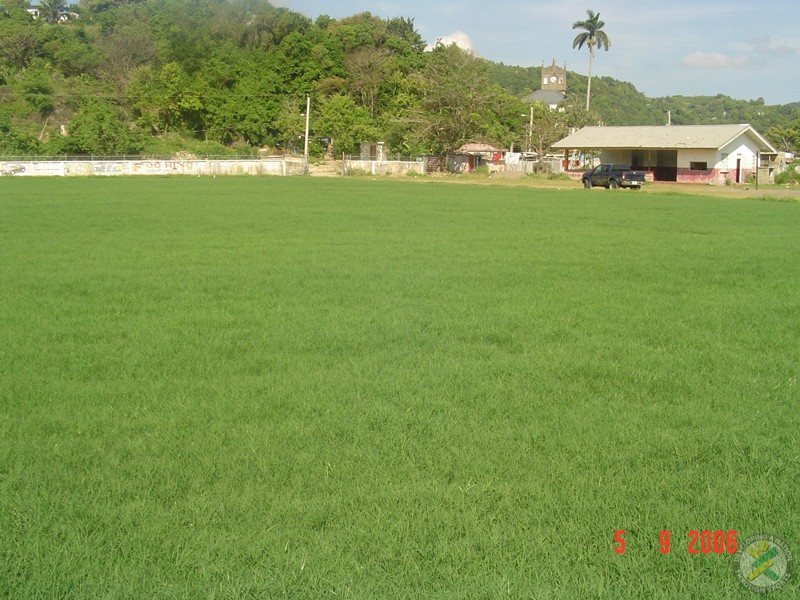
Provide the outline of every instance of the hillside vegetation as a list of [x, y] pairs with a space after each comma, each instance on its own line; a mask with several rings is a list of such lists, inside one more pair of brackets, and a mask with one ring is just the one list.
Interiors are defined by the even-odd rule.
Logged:
[[[594, 77], [592, 84], [592, 104], [595, 115], [606, 125], [665, 125], [670, 111], [672, 124], [681, 125], [727, 123], [750, 123], [763, 134], [773, 127], [797, 126], [800, 102], [783, 105], [765, 105], [763, 98], [748, 100], [736, 99], [720, 94], [713, 96], [671, 96], [659, 98], [649, 98], [637, 90], [633, 84], [608, 77]], [[541, 67], [519, 67], [489, 62], [488, 70], [491, 80], [515, 95], [530, 94], [532, 85], [540, 80]], [[568, 71], [567, 77], [569, 97], [586, 98], [587, 76]], [[779, 134], [773, 141], [780, 145]]]
[[[479, 140], [506, 148], [545, 148], [570, 127], [600, 122], [612, 125], [662, 124], [670, 110], [673, 123], [750, 122], [784, 150], [800, 147], [800, 104], [766, 107], [762, 100], [736, 100], [725, 97], [648, 99], [629, 83], [601, 77], [593, 80], [593, 111], [587, 114], [576, 100], [558, 120], [537, 110], [535, 127], [530, 127], [526, 97], [539, 81], [540, 68], [508, 66], [480, 59], [451, 46], [428, 52], [410, 17], [383, 19], [365, 12], [337, 20], [322, 15], [314, 21], [298, 13], [258, 0], [83, 0], [68, 9], [62, 0], [45, 0], [37, 20], [28, 15], [25, 0], [0, 0], [0, 155], [122, 154], [170, 154], [181, 150], [207, 154], [249, 154], [265, 146], [271, 151], [303, 151], [306, 97], [311, 96], [310, 149], [317, 156], [325, 149], [337, 156], [355, 151], [361, 141], [382, 140], [396, 156], [447, 152], [469, 141]], [[573, 101], [585, 95], [586, 77], [570, 72], [569, 89]]]

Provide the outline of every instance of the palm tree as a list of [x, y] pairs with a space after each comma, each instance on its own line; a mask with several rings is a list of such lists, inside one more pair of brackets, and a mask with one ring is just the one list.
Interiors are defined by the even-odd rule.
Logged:
[[61, 16], [67, 9], [67, 5], [66, 0], [41, 0], [39, 7], [41, 18], [46, 22], [53, 24], [57, 24], [61, 21]]
[[595, 14], [592, 10], [587, 10], [588, 19], [584, 21], [578, 21], [573, 24], [572, 28], [586, 30], [576, 36], [573, 42], [573, 48], [581, 49], [585, 43], [588, 46], [590, 54], [588, 76], [586, 108], [588, 112], [590, 104], [591, 87], [592, 67], [595, 47], [607, 50], [610, 48], [611, 43], [607, 35], [602, 29], [605, 24], [600, 18], [599, 13]]

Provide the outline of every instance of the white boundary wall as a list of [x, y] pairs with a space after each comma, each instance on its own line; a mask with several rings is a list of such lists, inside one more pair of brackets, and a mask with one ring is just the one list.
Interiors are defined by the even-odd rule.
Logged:
[[19, 176], [103, 176], [126, 175], [188, 175], [193, 176], [216, 175], [300, 175], [305, 173], [305, 163], [303, 159], [273, 159], [197, 160], [87, 160], [41, 161], [0, 161], [0, 174]]
[[347, 175], [364, 173], [368, 173], [373, 175], [404, 174], [411, 172], [415, 172], [421, 175], [425, 174], [426, 165], [426, 161], [422, 160], [416, 161], [382, 161], [365, 159], [346, 158], [344, 161], [344, 174]]
[[505, 158], [505, 171], [514, 172], [520, 172], [526, 174], [530, 174], [539, 172], [558, 173], [564, 172], [560, 158], [553, 159], [547, 158], [541, 161], [523, 160], [521, 153], [506, 153]]

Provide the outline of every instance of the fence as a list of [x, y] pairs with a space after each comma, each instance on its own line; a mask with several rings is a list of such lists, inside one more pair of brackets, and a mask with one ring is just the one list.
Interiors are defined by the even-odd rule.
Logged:
[[422, 158], [403, 158], [395, 160], [377, 160], [365, 159], [359, 156], [345, 156], [343, 162], [343, 175], [369, 174], [374, 175], [405, 174], [412, 172], [422, 175], [426, 173], [426, 159]]
[[306, 162], [302, 159], [281, 157], [259, 158], [234, 158], [148, 159], [67, 157], [46, 159], [29, 157], [0, 157], [0, 175], [9, 176], [103, 176], [126, 175], [179, 175], [202, 176], [231, 175], [300, 175], [306, 173]]
[[504, 169], [508, 172], [518, 172], [526, 174], [541, 173], [558, 173], [563, 172], [562, 164], [560, 158], [547, 158], [532, 160], [523, 159], [518, 155], [507, 154]]

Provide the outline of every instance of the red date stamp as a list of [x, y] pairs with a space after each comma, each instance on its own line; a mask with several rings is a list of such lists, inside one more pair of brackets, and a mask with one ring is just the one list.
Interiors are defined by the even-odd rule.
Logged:
[[[735, 530], [692, 530], [687, 533], [688, 540], [685, 547], [688, 554], [692, 555], [705, 554], [735, 554], [737, 550], [737, 535]], [[620, 555], [624, 554], [627, 548], [625, 536], [626, 530], [615, 530], [613, 537], [614, 552]], [[658, 535], [659, 549], [660, 554], [668, 554], [672, 548], [672, 537], [670, 531], [662, 530]]]

